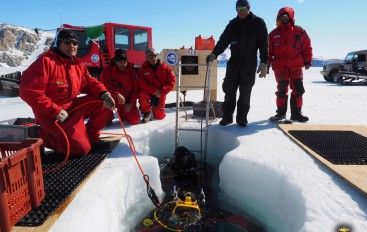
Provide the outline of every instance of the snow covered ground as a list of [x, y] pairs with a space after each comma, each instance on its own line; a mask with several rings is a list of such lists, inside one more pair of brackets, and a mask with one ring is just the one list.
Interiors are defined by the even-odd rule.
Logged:
[[[253, 89], [251, 110], [248, 116], [249, 123], [246, 128], [240, 128], [235, 124], [224, 127], [218, 126], [219, 120], [212, 123], [209, 129], [208, 154], [207, 161], [214, 166], [219, 164], [220, 192], [239, 208], [264, 223], [269, 232], [291, 232], [338, 231], [339, 226], [348, 226], [353, 232], [366, 231], [367, 198], [305, 152], [273, 124], [268, 122], [268, 118], [275, 113], [275, 97], [276, 85], [272, 70], [266, 79], [257, 79]], [[88, 181], [53, 226], [52, 231], [130, 231], [150, 213], [154, 208], [146, 193], [146, 185], [124, 137], [108, 159], [104, 161], [97, 171]], [[319, 72], [322, 68], [312, 68], [304, 73], [305, 92], [303, 113], [311, 118], [308, 124], [338, 125], [366, 125], [367, 120], [366, 107], [366, 86], [343, 86], [325, 82]], [[174, 146], [175, 111], [169, 109], [166, 119], [133, 126], [126, 125], [127, 132], [133, 139], [141, 165], [150, 178], [151, 185], [161, 199], [164, 195], [159, 178], [158, 160], [165, 156], [173, 156]], [[31, 109], [19, 98], [0, 97], [0, 121], [17, 117], [26, 117], [33, 116]], [[221, 85], [225, 72], [225, 68], [218, 68], [218, 101], [223, 101]], [[189, 91], [185, 100], [197, 102], [202, 100], [202, 94], [197, 91]], [[194, 136], [183, 136], [182, 141], [187, 148], [197, 143], [198, 138]], [[105, 130], [109, 132], [122, 133], [121, 127], [117, 124]], [[166, 102], [175, 102], [175, 92], [169, 94]], [[0, 74], [11, 72], [11, 68], [0, 68]]]

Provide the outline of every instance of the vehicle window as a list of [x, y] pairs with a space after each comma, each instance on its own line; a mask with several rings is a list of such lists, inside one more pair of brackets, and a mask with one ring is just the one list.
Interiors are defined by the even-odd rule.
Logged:
[[345, 63], [351, 63], [354, 55], [354, 53], [351, 53], [347, 54], [347, 55], [344, 60]]
[[74, 31], [79, 38], [78, 45], [77, 57], [82, 57], [86, 55], [90, 52], [92, 44], [92, 42], [90, 38], [87, 35], [86, 31], [84, 30], [82, 31], [76, 30]]
[[105, 34], [103, 33], [99, 38], [100, 47], [100, 51], [102, 52], [106, 52], [107, 51], [106, 40]]
[[356, 61], [359, 62], [366, 62], [366, 54], [360, 54], [355, 58], [357, 58]]
[[146, 51], [144, 50], [148, 49], [148, 32], [147, 30], [139, 29], [134, 29], [134, 50], [141, 51]]
[[129, 50], [130, 46], [130, 29], [126, 28], [115, 27], [115, 48], [118, 49]]

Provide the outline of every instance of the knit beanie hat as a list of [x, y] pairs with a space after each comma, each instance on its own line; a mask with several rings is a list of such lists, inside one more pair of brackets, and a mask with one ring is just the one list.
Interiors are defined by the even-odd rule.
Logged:
[[128, 61], [128, 57], [127, 56], [126, 51], [125, 51], [121, 49], [117, 49], [115, 52], [115, 62], [122, 61], [120, 60]]
[[246, 0], [237, 0], [236, 5], [236, 7], [240, 6], [244, 6], [245, 7], [250, 8], [250, 5], [248, 1]]
[[60, 30], [57, 36], [57, 47], [59, 47], [59, 46], [61, 42], [61, 41], [66, 40], [71, 40], [78, 41], [78, 37], [72, 30], [68, 29], [64, 29]]

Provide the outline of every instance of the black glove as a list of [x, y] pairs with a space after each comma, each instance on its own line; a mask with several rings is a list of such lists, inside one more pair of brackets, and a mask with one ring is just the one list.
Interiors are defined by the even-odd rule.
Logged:
[[158, 97], [154, 96], [151, 97], [151, 102], [150, 102], [152, 106], [156, 106], [157, 107], [159, 103], [159, 99], [160, 100]]
[[216, 59], [216, 55], [212, 53], [211, 53], [206, 57], [206, 61], [207, 65], [210, 61], [212, 61]]
[[113, 109], [111, 108], [115, 107], [115, 102], [114, 100], [109, 92], [105, 92], [101, 97], [101, 98], [104, 102], [104, 107], [105, 107], [109, 109]]
[[307, 70], [311, 67], [311, 63], [310, 62], [306, 62], [304, 65], [306, 70]]

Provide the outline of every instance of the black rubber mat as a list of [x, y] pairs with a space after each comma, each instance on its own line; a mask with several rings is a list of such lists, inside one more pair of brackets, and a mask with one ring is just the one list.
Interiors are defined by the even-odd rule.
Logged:
[[355, 132], [351, 131], [344, 131], [322, 130], [289, 130], [289, 133], [306, 146], [327, 160], [331, 163], [337, 165], [367, 165], [367, 138]]
[[[16, 225], [21, 226], [38, 226], [44, 223], [55, 211], [90, 174], [111, 152], [109, 151], [101, 151], [97, 152], [92, 152], [85, 156], [80, 158], [70, 158], [65, 165], [58, 170], [52, 173], [43, 176], [44, 180], [45, 197], [39, 206], [35, 208], [19, 221]], [[49, 170], [59, 164], [64, 160], [63, 154], [52, 152], [46, 152], [42, 157], [42, 166], [43, 170]]]

